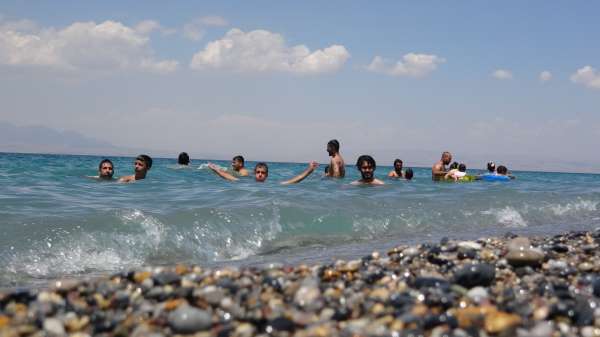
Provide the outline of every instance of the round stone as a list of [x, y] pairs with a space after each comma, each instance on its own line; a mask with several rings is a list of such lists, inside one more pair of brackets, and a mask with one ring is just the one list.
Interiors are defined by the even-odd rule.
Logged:
[[212, 323], [211, 315], [207, 312], [190, 306], [182, 306], [168, 315], [168, 322], [171, 327], [176, 333], [189, 334], [208, 329], [211, 327]]

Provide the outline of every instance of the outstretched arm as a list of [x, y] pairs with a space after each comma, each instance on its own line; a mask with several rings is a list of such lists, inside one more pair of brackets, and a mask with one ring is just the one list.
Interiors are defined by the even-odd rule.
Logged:
[[235, 177], [227, 172], [220, 170], [219, 167], [212, 163], [210, 163], [209, 162], [208, 167], [220, 177], [229, 181], [236, 181], [239, 179]]
[[319, 164], [317, 162], [313, 161], [309, 164], [309, 165], [307, 169], [300, 174], [293, 178], [288, 180], [281, 183], [285, 185], [298, 183], [305, 179], [307, 177], [317, 168]]

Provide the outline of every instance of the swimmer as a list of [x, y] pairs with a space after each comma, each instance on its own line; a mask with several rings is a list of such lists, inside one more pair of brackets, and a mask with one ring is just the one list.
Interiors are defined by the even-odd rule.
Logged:
[[326, 165], [324, 169], [324, 177], [330, 177], [329, 168], [330, 170], [330, 165]]
[[432, 166], [432, 180], [437, 181], [441, 179], [448, 173], [446, 167], [452, 160], [452, 156], [450, 152], [446, 151], [442, 153], [441, 159]]
[[413, 169], [409, 168], [404, 172], [404, 178], [407, 180], [412, 180], [412, 179], [414, 175]]
[[358, 158], [356, 165], [357, 169], [361, 172], [361, 179], [350, 183], [353, 185], [384, 185], [384, 182], [374, 177], [374, 172], [376, 168], [376, 162], [371, 156], [367, 155], [363, 155]]
[[508, 170], [506, 166], [501, 165], [499, 166], [498, 166], [496, 171], [497, 175], [504, 176], [506, 176], [510, 178], [511, 179], [515, 179], [515, 176], [514, 176], [508, 172]]
[[459, 164], [455, 163], [453, 163], [450, 168], [451, 168], [446, 174], [444, 177], [445, 180], [454, 179], [454, 181], [458, 181], [466, 176], [466, 165], [463, 163]]
[[[314, 161], [309, 163], [308, 167], [303, 172], [296, 176], [291, 179], [279, 183], [285, 185], [299, 183], [311, 174], [318, 167], [318, 163]], [[256, 182], [265, 182], [268, 177], [268, 166], [265, 162], [260, 162], [256, 164], [254, 169], [255, 179]], [[227, 172], [220, 170], [218, 166], [212, 163], [209, 163], [208, 167], [219, 176], [224, 179], [230, 181], [236, 181], [240, 179]]]
[[336, 178], [345, 178], [345, 164], [343, 159], [339, 151], [340, 146], [339, 142], [335, 139], [328, 141], [326, 150], [327, 150], [329, 156], [331, 157], [330, 164], [329, 176]]
[[245, 163], [244, 157], [240, 155], [236, 155], [238, 156], [233, 157], [231, 164], [234, 174], [240, 176], [245, 177], [249, 175], [248, 170], [244, 167]]
[[100, 163], [98, 167], [98, 176], [89, 176], [89, 178], [93, 178], [96, 179], [110, 181], [108, 180], [113, 180], [114, 170], [114, 166], [111, 160], [107, 159], [103, 159]]
[[145, 179], [147, 172], [152, 166], [152, 159], [149, 155], [142, 154], [135, 158], [134, 167], [135, 173], [136, 174], [122, 177], [117, 181], [126, 183], [133, 182], [139, 180]]
[[403, 164], [402, 160], [400, 159], [395, 159], [393, 164], [394, 168], [393, 170], [389, 172], [388, 177], [391, 178], [402, 178], [404, 177], [404, 173], [402, 172]]
[[181, 152], [178, 157], [178, 164], [181, 165], [187, 166], [190, 164], [190, 160], [189, 155], [185, 152]]
[[488, 172], [485, 174], [496, 174], [496, 166], [494, 162], [488, 162], [487, 164], [487, 168]]

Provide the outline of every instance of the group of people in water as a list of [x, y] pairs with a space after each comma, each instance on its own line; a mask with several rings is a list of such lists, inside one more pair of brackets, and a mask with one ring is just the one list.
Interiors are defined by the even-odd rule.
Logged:
[[[495, 164], [491, 161], [487, 166], [488, 172], [483, 175], [467, 175], [466, 170], [466, 164], [452, 163], [452, 156], [450, 152], [443, 152], [440, 160], [432, 166], [432, 180], [437, 181], [469, 181], [482, 179], [487, 180], [504, 180], [514, 179], [506, 167], [501, 165], [496, 168]], [[335, 139], [328, 142], [326, 149], [330, 157], [330, 163], [325, 168], [324, 176], [332, 178], [345, 178], [345, 162], [340, 153], [340, 143]], [[373, 157], [369, 155], [362, 155], [357, 159], [356, 166], [361, 175], [361, 179], [352, 182], [353, 185], [385, 185], [382, 180], [375, 178], [376, 163]], [[224, 169], [212, 163], [208, 163], [208, 168], [218, 176], [229, 181], [237, 181], [241, 178], [251, 175], [246, 168], [244, 158], [239, 155], [232, 158], [231, 169]], [[116, 181], [126, 183], [144, 179], [152, 166], [152, 157], [143, 154], [136, 157], [134, 164], [134, 174], [121, 177]], [[391, 179], [400, 179], [411, 180], [414, 174], [411, 168], [403, 169], [403, 160], [395, 159], [393, 166], [393, 170], [388, 173], [387, 177]], [[99, 174], [93, 178], [104, 180], [114, 180], [114, 164], [108, 159], [103, 159], [98, 166]], [[316, 161], [312, 161], [304, 171], [290, 179], [280, 182], [285, 185], [298, 183], [312, 174], [319, 165]], [[256, 182], [265, 182], [268, 177], [269, 169], [266, 162], [258, 162], [254, 168], [254, 177]], [[190, 159], [188, 153], [182, 152], [178, 158], [178, 165], [186, 166], [190, 165]]]

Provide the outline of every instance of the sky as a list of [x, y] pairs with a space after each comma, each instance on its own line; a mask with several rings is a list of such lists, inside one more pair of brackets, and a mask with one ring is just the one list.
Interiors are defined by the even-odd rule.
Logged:
[[[182, 150], [197, 158], [227, 159], [240, 153], [250, 160], [305, 162], [311, 160], [327, 162], [326, 142], [337, 138], [347, 162], [352, 163], [359, 154], [372, 154], [380, 165], [390, 165], [395, 158], [402, 158], [406, 166], [427, 166], [439, 159], [441, 151], [451, 151], [456, 159], [473, 168], [483, 168], [490, 159], [511, 168], [553, 171], [599, 172], [600, 160], [595, 154], [600, 131], [600, 45], [598, 41], [600, 2], [509, 1], [498, 3], [475, 1], [439, 2], [367, 1], [216, 1], [47, 1], [3, 0], [0, 11], [0, 122], [19, 130], [42, 127], [66, 135], [76, 134], [98, 142], [93, 151], [108, 155], [134, 149], [146, 149], [162, 156], [175, 156]], [[52, 151], [42, 133], [31, 132], [26, 151]], [[18, 151], [20, 144], [0, 134], [0, 151]], [[85, 153], [75, 142], [59, 152]]]

